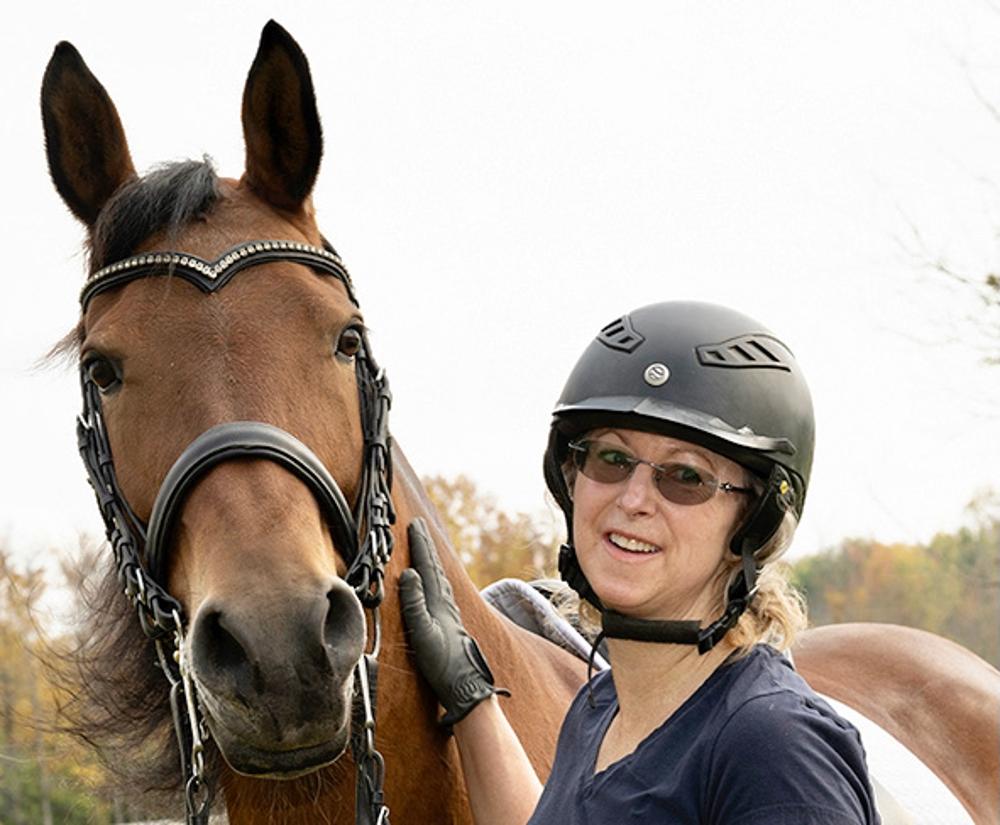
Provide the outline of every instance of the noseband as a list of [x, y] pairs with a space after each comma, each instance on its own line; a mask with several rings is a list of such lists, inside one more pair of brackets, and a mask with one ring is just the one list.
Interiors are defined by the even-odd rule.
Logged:
[[[384, 571], [392, 551], [391, 459], [387, 417], [392, 398], [383, 372], [375, 363], [365, 334], [355, 365], [364, 442], [361, 485], [352, 511], [337, 483], [314, 452], [288, 432], [264, 422], [242, 421], [217, 424], [196, 437], [171, 467], [158, 490], [148, 526], [134, 513], [119, 488], [103, 418], [99, 389], [81, 366], [83, 407], [77, 426], [79, 449], [100, 508], [123, 590], [135, 608], [144, 634], [154, 642], [161, 667], [170, 684], [170, 702], [184, 780], [188, 825], [207, 824], [213, 789], [204, 766], [204, 743], [209, 734], [198, 702], [184, 643], [184, 608], [164, 587], [172, 531], [188, 493], [206, 473], [220, 464], [241, 458], [273, 461], [297, 477], [314, 494], [335, 545], [349, 567], [345, 578], [371, 616], [373, 639], [371, 652], [364, 654], [356, 669], [355, 694], [365, 724], [352, 726], [352, 746], [357, 772], [356, 822], [388, 825], [388, 810], [383, 800], [384, 761], [374, 745], [375, 697], [379, 640], [379, 609], [383, 596]], [[89, 277], [80, 295], [83, 313], [94, 295], [143, 277], [169, 275], [183, 278], [207, 293], [215, 292], [246, 268], [276, 261], [296, 262], [342, 281], [352, 302], [358, 306], [349, 274], [333, 249], [286, 241], [261, 241], [241, 244], [212, 263], [185, 253], [157, 252], [134, 256], [99, 269]]]

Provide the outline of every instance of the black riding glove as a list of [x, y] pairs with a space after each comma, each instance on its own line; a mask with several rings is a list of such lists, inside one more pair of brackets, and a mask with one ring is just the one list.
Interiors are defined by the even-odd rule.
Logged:
[[409, 525], [408, 532], [412, 568], [403, 571], [399, 579], [400, 597], [404, 619], [421, 673], [431, 686], [446, 712], [439, 723], [448, 727], [464, 718], [476, 705], [495, 694], [510, 695], [506, 690], [495, 688], [493, 676], [476, 642], [467, 632], [462, 624], [451, 586], [440, 563], [432, 540], [422, 519], [417, 518]]

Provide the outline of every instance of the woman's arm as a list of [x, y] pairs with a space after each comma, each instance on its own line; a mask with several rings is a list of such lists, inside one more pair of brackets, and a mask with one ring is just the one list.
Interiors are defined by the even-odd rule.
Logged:
[[542, 791], [542, 786], [522, 746], [495, 697], [490, 697], [470, 712], [466, 718], [454, 726], [454, 730], [473, 814], [476, 825], [525, 825], [535, 808]]
[[440, 723], [453, 728], [459, 749], [467, 789], [476, 825], [525, 825], [536, 805], [543, 788], [519, 740], [495, 698], [498, 692], [491, 671], [474, 639], [465, 630], [449, 583], [424, 524], [417, 518], [408, 529], [412, 568], [404, 571], [399, 580], [402, 611], [419, 668], [446, 710]]

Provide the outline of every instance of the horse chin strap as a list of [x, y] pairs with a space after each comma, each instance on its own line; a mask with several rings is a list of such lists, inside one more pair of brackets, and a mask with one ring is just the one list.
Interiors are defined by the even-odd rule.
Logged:
[[[198, 701], [185, 642], [183, 608], [162, 586], [173, 527], [187, 495], [201, 477], [220, 463], [241, 458], [273, 460], [303, 481], [313, 494], [349, 569], [346, 579], [371, 617], [372, 648], [360, 658], [355, 671], [355, 721], [352, 732], [352, 749], [357, 769], [356, 822], [360, 825], [389, 825], [389, 809], [384, 803], [384, 762], [374, 743], [376, 693], [380, 629], [379, 608], [384, 596], [384, 575], [393, 547], [391, 527], [396, 519], [391, 498], [391, 438], [387, 429], [391, 395], [385, 375], [372, 358], [367, 335], [363, 335], [362, 347], [355, 360], [364, 441], [361, 482], [353, 513], [335, 480], [316, 455], [290, 433], [263, 422], [245, 421], [219, 424], [198, 436], [183, 452], [166, 475], [157, 495], [148, 527], [138, 518], [123, 496], [117, 480], [97, 387], [81, 367], [83, 408], [77, 422], [78, 446], [103, 518], [123, 590], [137, 612], [142, 631], [155, 644], [159, 665], [170, 685], [170, 704], [180, 755], [188, 825], [207, 825], [214, 790], [205, 766], [204, 743], [210, 736]], [[349, 276], [333, 249], [286, 241], [257, 241], [238, 246], [211, 263], [187, 254], [166, 252], [140, 255], [106, 266], [89, 277], [80, 298], [84, 312], [93, 295], [140, 277], [170, 274], [182, 277], [206, 292], [215, 292], [245, 267], [286, 259], [340, 279], [357, 306]]]

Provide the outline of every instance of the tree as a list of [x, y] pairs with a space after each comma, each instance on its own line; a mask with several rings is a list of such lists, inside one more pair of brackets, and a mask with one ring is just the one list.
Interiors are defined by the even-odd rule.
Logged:
[[852, 621], [891, 622], [920, 628], [954, 639], [996, 666], [1000, 666], [1000, 505], [995, 494], [985, 493], [969, 506], [973, 523], [952, 533], [940, 533], [925, 545], [884, 544], [865, 539], [848, 539], [821, 553], [799, 560], [793, 567], [793, 581], [806, 594], [812, 624]]
[[0, 822], [12, 825], [67, 823], [89, 823], [108, 819], [108, 811], [100, 799], [104, 778], [91, 754], [79, 744], [60, 732], [56, 717], [60, 698], [58, 689], [45, 677], [58, 665], [58, 638], [49, 637], [39, 619], [39, 603], [46, 591], [45, 575], [41, 569], [17, 570], [5, 548], [0, 546], [0, 740]]
[[476, 585], [482, 587], [500, 578], [511, 577], [528, 579], [554, 575], [557, 539], [553, 527], [546, 525], [542, 518], [522, 513], [509, 514], [501, 510], [492, 497], [479, 491], [473, 481], [463, 474], [450, 480], [441, 476], [425, 477], [422, 481], [444, 524], [450, 539]]

